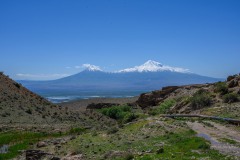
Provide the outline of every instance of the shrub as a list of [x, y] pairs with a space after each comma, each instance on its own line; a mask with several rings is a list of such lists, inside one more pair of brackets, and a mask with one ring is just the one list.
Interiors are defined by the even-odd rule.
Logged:
[[31, 114], [32, 114], [32, 111], [29, 107], [26, 111], [26, 113]]
[[171, 99], [172, 100], [167, 100], [163, 102], [160, 106], [160, 112], [163, 113], [167, 113], [172, 106], [175, 105], [176, 101], [175, 103], [175, 100]]
[[238, 95], [235, 93], [231, 93], [224, 95], [223, 99], [225, 103], [231, 103], [236, 102], [240, 99], [238, 99]]
[[113, 127], [107, 130], [108, 135], [109, 134], [113, 134], [119, 131], [118, 128], [114, 127]]
[[201, 143], [203, 144], [199, 144], [198, 149], [204, 149], [205, 150], [210, 149], [210, 145], [207, 143]]
[[220, 93], [222, 95], [229, 93], [228, 92], [228, 88], [225, 82], [217, 82], [214, 86], [214, 91]]
[[211, 105], [211, 100], [210, 96], [208, 92], [202, 89], [198, 91], [197, 91], [190, 100], [191, 104], [191, 105], [194, 109], [198, 109], [203, 107]]
[[18, 88], [22, 87], [20, 86], [22, 85], [18, 83], [14, 83], [14, 85]]
[[83, 128], [76, 127], [78, 128], [71, 128], [69, 132], [71, 134], [79, 134], [84, 132], [86, 130]]
[[157, 109], [158, 108], [153, 108], [155, 109], [151, 109], [148, 113], [150, 115], [154, 115], [152, 116], [159, 114], [160, 114]]
[[170, 100], [165, 100], [164, 102], [160, 104], [161, 105], [156, 108], [152, 109], [149, 113], [150, 115], [165, 114], [169, 112], [167, 111], [169, 111], [171, 107], [175, 105], [176, 101], [172, 99], [168, 99]]
[[124, 112], [121, 108], [117, 107], [113, 107], [109, 108], [106, 108], [102, 110], [102, 113], [107, 116], [113, 119], [117, 119], [115, 120], [123, 118], [123, 112]]
[[125, 156], [124, 160], [130, 160], [134, 159], [134, 155], [129, 153]]
[[123, 121], [123, 123], [126, 123], [131, 122], [138, 117], [136, 114], [132, 113], [128, 113], [124, 116]]
[[164, 153], [164, 148], [162, 147], [157, 150], [157, 154], [161, 154]]
[[132, 108], [129, 106], [112, 106], [114, 107], [106, 108], [99, 109], [99, 113], [100, 112], [105, 115], [111, 118], [116, 120], [120, 123], [127, 123], [132, 121], [137, 118], [138, 118], [138, 115], [137, 115], [132, 112]]
[[93, 131], [92, 134], [92, 136], [97, 136], [99, 134], [95, 131]]

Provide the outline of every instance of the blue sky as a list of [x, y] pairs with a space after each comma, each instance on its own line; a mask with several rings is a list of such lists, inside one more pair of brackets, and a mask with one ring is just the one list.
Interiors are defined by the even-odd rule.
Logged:
[[[114, 71], [139, 65], [150, 59], [157, 61], [170, 66], [186, 68], [195, 73], [215, 77], [223, 77], [240, 72], [240, 0], [234, 0], [125, 0], [34, 0], [0, 0], [0, 52], [1, 58], [0, 69], [15, 79], [54, 79], [64, 75], [68, 75], [80, 72], [83, 68], [75, 68], [75, 66], [80, 66], [86, 63], [97, 65], [107, 71]], [[25, 76], [16, 76], [20, 73]]]

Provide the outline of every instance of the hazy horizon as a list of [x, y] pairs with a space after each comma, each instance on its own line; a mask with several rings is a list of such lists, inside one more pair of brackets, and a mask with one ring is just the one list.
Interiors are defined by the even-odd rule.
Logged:
[[[48, 75], [40, 74], [36, 75], [32, 74], [24, 74], [20, 73], [16, 75], [20, 77], [23, 79], [18, 79], [16, 80], [22, 81], [26, 80], [41, 81], [56, 80], [67, 77], [72, 76], [79, 74], [81, 74], [81, 72], [87, 71], [94, 72], [98, 71], [96, 72], [114, 73], [112, 74], [119, 73], [126, 73], [137, 72], [141, 73], [152, 72], [161, 72], [165, 71], [169, 72], [184, 73], [197, 74], [192, 72], [189, 69], [176, 67], [166, 65], [152, 60], [148, 60], [143, 64], [123, 69], [111, 71], [104, 70], [101, 66], [97, 66], [90, 64], [83, 64], [79, 66], [69, 67], [66, 68], [69, 69], [74, 68], [80, 70], [76, 73], [70, 74], [58, 74]], [[157, 67], [155, 64], [152, 66], [147, 63], [151, 62], [150, 63], [157, 63]], [[208, 76], [214, 78], [225, 79], [226, 77], [223, 78]], [[200, 75], [203, 76], [205, 75]]]

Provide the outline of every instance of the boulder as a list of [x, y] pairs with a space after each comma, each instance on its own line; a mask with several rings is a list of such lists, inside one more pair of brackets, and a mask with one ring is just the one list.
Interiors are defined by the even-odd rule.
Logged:
[[47, 143], [43, 141], [37, 143], [37, 148], [40, 148], [48, 146], [47, 145]]
[[156, 91], [155, 91], [148, 93], [141, 94], [139, 98], [136, 102], [140, 107], [144, 109], [145, 108], [152, 106], [156, 106], [157, 105], [169, 96], [169, 94], [173, 92], [180, 87], [176, 86], [169, 86], [167, 87], [163, 87], [162, 90]]
[[234, 79], [236, 77], [234, 76], [230, 75], [232, 76], [228, 76], [227, 79], [228, 82]]

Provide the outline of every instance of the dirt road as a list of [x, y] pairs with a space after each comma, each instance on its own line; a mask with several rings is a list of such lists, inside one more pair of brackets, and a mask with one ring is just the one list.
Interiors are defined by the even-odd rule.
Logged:
[[240, 159], [240, 131], [234, 130], [233, 128], [227, 127], [223, 125], [213, 122], [207, 121], [206, 120], [204, 125], [204, 123], [194, 122], [187, 122], [188, 126], [196, 132], [197, 132], [197, 136], [201, 137], [211, 142], [211, 148], [215, 149], [224, 154], [226, 154], [239, 157]]

